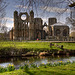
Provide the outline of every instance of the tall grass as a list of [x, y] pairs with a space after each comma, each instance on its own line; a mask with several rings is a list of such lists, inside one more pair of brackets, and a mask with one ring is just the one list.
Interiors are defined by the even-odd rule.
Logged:
[[75, 50], [75, 43], [55, 43], [58, 45], [63, 45], [65, 49]]
[[48, 49], [46, 50], [55, 49], [60, 49], [54, 46], [51, 48], [50, 47], [50, 43], [48, 42], [21, 42], [9, 41], [1, 41], [0, 44], [0, 48], [8, 48], [6, 47], [10, 48], [14, 48], [21, 49], [25, 48], [30, 49], [35, 49], [33, 50], [38, 49]]
[[[22, 49], [26, 49], [30, 50], [28, 49], [32, 50], [35, 49], [33, 50], [37, 50], [41, 49], [39, 50], [43, 49], [47, 50], [45, 49], [49, 50], [54, 49], [61, 50], [61, 49], [54, 46], [53, 45], [50, 49], [50, 42], [39, 42], [33, 41], [35, 42], [31, 42], [27, 41], [27, 42], [22, 41], [24, 42], [12, 41], [0, 41], [0, 49], [5, 48], [9, 48]], [[67, 49], [75, 50], [75, 43], [54, 43], [52, 44], [63, 45], [64, 48]]]

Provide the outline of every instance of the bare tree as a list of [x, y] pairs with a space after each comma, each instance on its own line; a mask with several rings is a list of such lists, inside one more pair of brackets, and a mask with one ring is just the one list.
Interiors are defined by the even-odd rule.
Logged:
[[0, 39], [3, 39], [7, 36], [5, 36], [7, 32], [6, 21], [4, 18], [6, 14], [5, 9], [7, 6], [7, 2], [6, 4], [5, 0], [0, 0]]
[[69, 6], [71, 11], [70, 12], [70, 17], [67, 17], [66, 19], [67, 23], [71, 25], [71, 27], [70, 25], [71, 31], [75, 31], [75, 1], [73, 0], [67, 0], [70, 2]]
[[6, 14], [5, 11], [5, 9], [7, 5], [5, 1], [4, 0], [0, 0], [0, 26], [2, 21], [2, 20]]
[[4, 18], [6, 14], [5, 9], [7, 6], [7, 2], [6, 4], [5, 0], [0, 0], [0, 27], [6, 24], [4, 23], [6, 22], [5, 19], [2, 18]]
[[[75, 0], [15, 0], [17, 1], [19, 5], [17, 7], [20, 7], [18, 8], [20, 12], [21, 11], [25, 11], [36, 10], [36, 14], [38, 15], [39, 11], [38, 13], [39, 9], [43, 10], [43, 13], [42, 11], [41, 15], [46, 11], [51, 12], [55, 10], [55, 14], [58, 16], [62, 15], [64, 13], [68, 10], [70, 10], [70, 7], [74, 6], [75, 8]], [[74, 22], [74, 20], [73, 20], [71, 24], [75, 23]], [[71, 21], [71, 19], [68, 20]]]
[[[38, 12], [38, 8], [42, 8], [44, 11], [48, 10], [48, 7], [52, 7], [63, 8], [63, 7], [66, 8], [62, 11], [58, 11], [58, 14], [62, 14], [63, 13], [67, 10], [69, 6], [67, 6], [73, 2], [72, 0], [18, 0], [20, 1], [16, 0], [19, 5], [16, 7], [19, 7], [19, 11], [23, 11], [21, 10], [25, 11], [36, 10], [36, 14]], [[51, 8], [49, 11], [51, 10], [55, 10]], [[64, 5], [65, 3], [65, 7]]]

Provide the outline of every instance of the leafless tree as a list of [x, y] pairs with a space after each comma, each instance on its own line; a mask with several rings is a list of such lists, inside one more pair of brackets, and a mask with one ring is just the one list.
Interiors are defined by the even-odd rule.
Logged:
[[5, 9], [7, 6], [7, 2], [6, 4], [5, 0], [0, 0], [0, 27], [1, 27], [6, 24], [4, 23], [6, 22], [5, 19], [2, 18], [4, 18], [6, 14]]
[[[60, 14], [64, 13], [68, 8], [70, 6], [67, 6], [75, 1], [72, 0], [16, 0], [19, 5], [16, 7], [19, 7], [19, 11], [23, 11], [21, 10], [26, 11], [35, 10], [36, 8], [36, 13], [38, 13], [38, 9], [40, 8], [44, 10], [44, 13], [47, 9], [48, 11], [48, 7], [52, 7], [63, 8], [63, 7], [66, 8], [62, 11], [59, 11], [56, 13]], [[55, 10], [51, 8], [49, 11]], [[65, 3], [65, 7], [64, 5]]]
[[[0, 33], [1, 33], [3, 38], [4, 38], [7, 32], [6, 21], [4, 18], [6, 14], [5, 9], [7, 6], [7, 2], [6, 4], [5, 0], [0, 0]], [[1, 35], [0, 34], [0, 36], [1, 36]]]
[[[19, 5], [17, 7], [20, 7], [18, 8], [20, 12], [21, 11], [25, 11], [36, 10], [36, 14], [38, 15], [39, 11], [38, 13], [39, 9], [43, 10], [43, 13], [42, 11], [41, 15], [46, 11], [51, 12], [55, 10], [55, 14], [58, 16], [62, 15], [64, 13], [69, 10], [71, 10], [70, 7], [71, 6], [75, 4], [75, 0], [15, 0], [17, 1]], [[68, 17], [69, 23], [70, 21], [73, 26], [75, 22], [73, 19], [69, 18]], [[61, 9], [61, 10], [60, 11], [60, 9]]]
[[71, 25], [72, 26], [70, 26], [72, 31], [74, 31], [75, 29], [75, 1], [73, 0], [67, 0], [71, 2], [70, 3], [69, 6], [71, 10], [70, 13], [70, 17], [67, 17], [66, 19], [67, 23]]
[[5, 1], [4, 0], [0, 0], [0, 26], [2, 21], [2, 20], [6, 14], [5, 11], [5, 9], [7, 5]]

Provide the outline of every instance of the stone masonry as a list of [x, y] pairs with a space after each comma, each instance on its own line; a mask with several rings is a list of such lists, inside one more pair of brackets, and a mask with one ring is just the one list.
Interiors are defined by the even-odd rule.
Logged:
[[[17, 11], [14, 11], [14, 26], [12, 30], [10, 32], [10, 40], [30, 40], [43, 39], [45, 38], [45, 31], [43, 29], [43, 22], [41, 18], [34, 18], [34, 12], [31, 10], [29, 15], [27, 12], [23, 12], [22, 14], [22, 12], [18, 13]], [[27, 16], [26, 17], [26, 19], [24, 20], [20, 17], [23, 15]]]

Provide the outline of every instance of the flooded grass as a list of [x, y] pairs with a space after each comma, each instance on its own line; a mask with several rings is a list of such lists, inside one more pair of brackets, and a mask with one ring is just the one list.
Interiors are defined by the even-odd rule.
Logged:
[[63, 65], [61, 61], [61, 65], [52, 66], [48, 65], [44, 65], [44, 64], [40, 67], [41, 66], [38, 67], [28, 68], [28, 66], [24, 66], [24, 68], [17, 70], [9, 72], [0, 73], [0, 75], [40, 75], [38, 74], [43, 75], [69, 75], [67, 74], [71, 75], [75, 75], [75, 63], [69, 63], [71, 62], [64, 64]]

